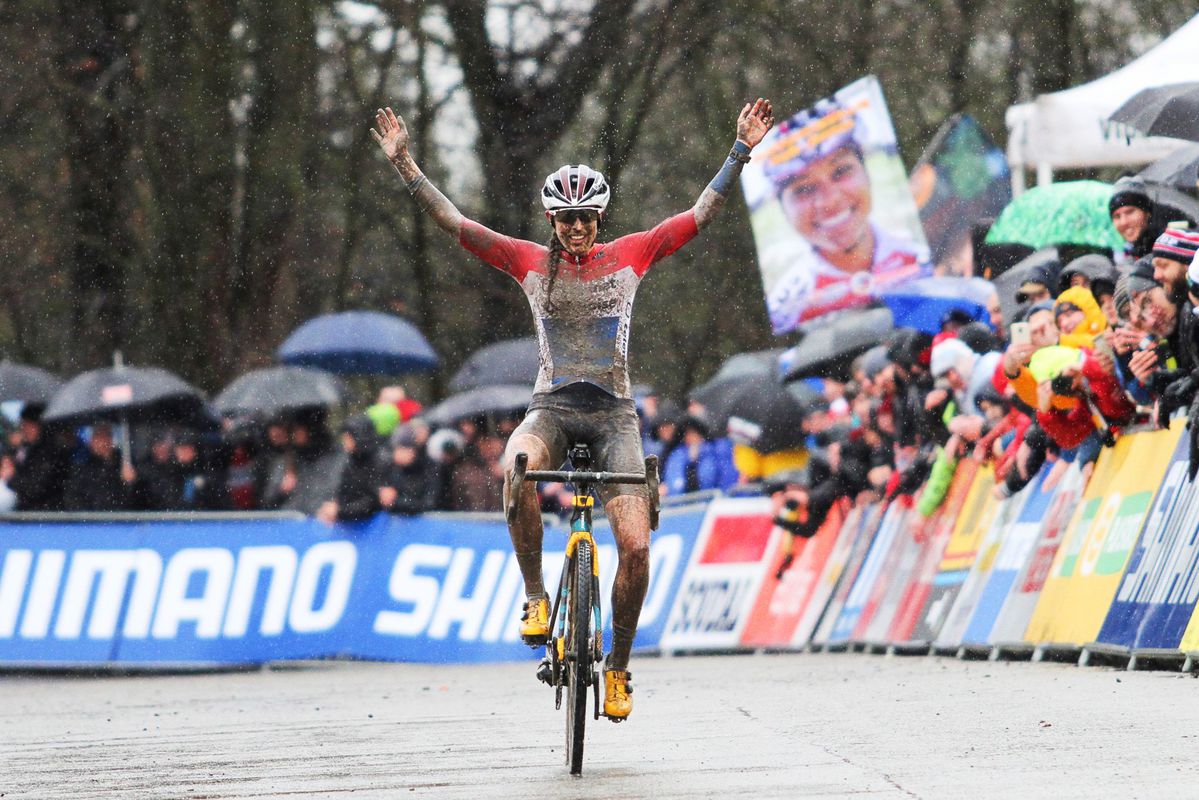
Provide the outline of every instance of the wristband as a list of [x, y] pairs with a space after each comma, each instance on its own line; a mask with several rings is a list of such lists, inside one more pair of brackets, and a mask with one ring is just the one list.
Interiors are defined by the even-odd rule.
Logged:
[[426, 180], [425, 174], [420, 174], [411, 181], [405, 181], [405, 185], [410, 194], [415, 194]]
[[750, 162], [751, 158], [750, 154], [751, 148], [747, 145], [739, 140], [734, 143], [729, 153], [729, 157], [743, 164]]

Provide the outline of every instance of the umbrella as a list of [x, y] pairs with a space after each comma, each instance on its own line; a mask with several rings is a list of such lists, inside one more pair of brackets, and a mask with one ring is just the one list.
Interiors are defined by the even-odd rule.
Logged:
[[785, 381], [808, 376], [848, 377], [849, 363], [860, 354], [883, 341], [894, 328], [892, 313], [887, 307], [838, 315], [821, 327], [811, 329], [799, 344], [783, 353], [779, 360], [779, 368]]
[[1109, 119], [1114, 122], [1123, 123], [1149, 136], [1158, 136], [1191, 140], [1199, 142], [1199, 82], [1189, 82], [1155, 87], [1139, 91], [1112, 113]]
[[773, 377], [778, 375], [778, 359], [784, 351], [783, 347], [735, 354], [728, 357], [723, 363], [713, 378], [715, 380], [762, 375], [769, 375]]
[[1179, 221], [1184, 219], [1192, 225], [1199, 222], [1199, 202], [1189, 195], [1170, 186], [1161, 184], [1147, 183], [1145, 187], [1146, 192], [1157, 207], [1161, 218], [1171, 221]]
[[219, 394], [214, 403], [219, 412], [226, 416], [253, 414], [269, 417], [294, 409], [336, 406], [342, 400], [342, 387], [338, 379], [326, 372], [302, 367], [281, 366], [255, 370], [238, 377]]
[[46, 403], [62, 385], [62, 380], [40, 368], [13, 363], [6, 360], [0, 363], [0, 402], [18, 401], [24, 403], [36, 402]]
[[934, 335], [941, 331], [941, 321], [945, 314], [953, 310], [964, 311], [972, 320], [989, 323], [988, 304], [996, 289], [990, 282], [980, 278], [946, 277], [929, 277], [906, 282], [882, 293], [880, 298], [893, 314], [895, 327], [909, 327]]
[[501, 384], [517, 385], [526, 383], [532, 385], [537, 378], [539, 366], [539, 348], [536, 336], [500, 341], [485, 346], [470, 355], [454, 375], [449, 384], [451, 391], [458, 392], [483, 386]]
[[1015, 296], [1021, 285], [1032, 275], [1044, 273], [1051, 282], [1049, 286], [1052, 292], [1058, 284], [1058, 277], [1063, 266], [1057, 249], [1051, 247], [1039, 250], [1016, 264], [993, 281], [996, 290], [998, 294], [1001, 310], [1005, 323], [1010, 323], [1021, 306], [1017, 301]]
[[752, 447], [760, 452], [767, 453], [793, 448], [802, 445], [805, 439], [801, 423], [808, 410], [794, 394], [769, 375], [745, 376], [710, 381], [692, 392], [689, 398], [703, 406], [715, 431], [726, 434], [735, 442]]
[[1033, 187], [1014, 200], [1005, 208], [987, 234], [986, 244], [1013, 243], [1038, 248], [1054, 245], [1073, 244], [1112, 250], [1122, 249], [1124, 243], [1111, 222], [1108, 204], [1112, 193], [1112, 185], [1097, 181], [1072, 181]]
[[450, 396], [422, 416], [433, 425], [450, 425], [458, 420], [483, 415], [497, 415], [521, 413], [527, 408], [533, 393], [531, 384], [525, 385], [498, 384], [478, 387]]
[[1147, 183], [1168, 186], [1181, 189], [1193, 190], [1199, 182], [1199, 144], [1183, 146], [1166, 157], [1153, 163], [1140, 172], [1137, 177]]
[[420, 331], [406, 320], [393, 315], [368, 311], [352, 311], [320, 316], [307, 321], [291, 333], [276, 352], [277, 359], [285, 364], [312, 367], [339, 374], [368, 374], [393, 375], [434, 369], [438, 363], [438, 358]]
[[52, 398], [43, 416], [45, 422], [62, 422], [82, 424], [95, 421], [132, 422], [168, 421], [205, 427], [214, 424], [201, 393], [176, 375], [159, 368], [122, 366], [92, 370], [81, 374], [66, 383]]

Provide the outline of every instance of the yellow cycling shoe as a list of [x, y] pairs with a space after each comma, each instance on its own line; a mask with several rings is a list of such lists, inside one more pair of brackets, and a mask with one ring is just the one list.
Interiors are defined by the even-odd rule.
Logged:
[[521, 638], [527, 644], [534, 647], [544, 645], [548, 640], [549, 626], [548, 622], [549, 612], [548, 598], [542, 597], [524, 602], [524, 611], [520, 631]]
[[628, 670], [608, 669], [604, 671], [605, 689], [604, 714], [614, 722], [620, 722], [627, 718], [632, 710], [632, 695], [631, 674]]

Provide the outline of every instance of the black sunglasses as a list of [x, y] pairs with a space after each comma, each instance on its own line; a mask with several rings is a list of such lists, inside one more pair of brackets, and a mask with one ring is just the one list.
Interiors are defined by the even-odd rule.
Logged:
[[554, 220], [567, 225], [572, 225], [577, 221], [581, 221], [585, 223], [597, 222], [599, 218], [598, 212], [590, 209], [568, 209], [559, 211], [554, 214]]

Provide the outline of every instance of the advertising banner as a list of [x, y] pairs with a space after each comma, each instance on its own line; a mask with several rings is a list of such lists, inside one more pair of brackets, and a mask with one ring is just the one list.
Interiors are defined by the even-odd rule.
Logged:
[[885, 555], [852, 635], [853, 641], [881, 644], [886, 643], [886, 634], [897, 607], [898, 597], [915, 566], [920, 546], [917, 536], [921, 518], [914, 508], [909, 508], [903, 518], [896, 523], [896, 530]]
[[912, 635], [914, 640], [931, 642], [935, 640], [947, 615], [976, 558], [979, 546], [987, 531], [996, 506], [992, 491], [995, 485], [993, 468], [988, 464], [978, 469], [960, 512], [952, 520], [952, 533], [943, 553], [931, 585], [925, 609]]
[[770, 499], [762, 497], [749, 498], [718, 498], [710, 503], [680, 587], [668, 616], [660, 645], [663, 650], [729, 649], [739, 647], [742, 634], [771, 564], [770, 554], [777, 552], [782, 531], [774, 526]]
[[820, 575], [792, 636], [791, 645], [798, 648], [807, 644], [812, 637], [818, 624], [824, 618], [832, 597], [843, 576], [854, 547], [857, 536], [862, 526], [862, 518], [867, 513], [865, 507], [856, 506], [850, 509], [837, 533], [836, 541]]
[[988, 581], [1005, 534], [1021, 510], [1028, 492], [1027, 488], [1013, 496], [991, 504], [992, 512], [988, 521], [985, 516], [980, 522], [987, 530], [979, 546], [977, 555], [958, 591], [934, 642], [934, 648], [956, 650], [963, 643], [963, 636], [972, 618], [983, 589]]
[[[854, 521], [852, 514], [845, 526], [853, 535], [850, 551], [834, 591], [812, 638], [813, 644], [822, 645], [829, 644], [837, 627], [846, 603], [883, 521], [886, 508], [884, 503], [877, 503], [865, 508], [859, 519], [856, 529], [851, 525]], [[848, 641], [848, 632], [841, 641]]]
[[1133, 648], [1178, 649], [1194, 610], [1199, 591], [1199, 492], [1187, 475], [1189, 456], [1189, 437], [1182, 437], [1179, 442], [1138, 542], [1097, 639], [1100, 642]]
[[[311, 520], [8, 524], [0, 548], [0, 664], [17, 665], [141, 664], [145, 665], [242, 664], [336, 656], [427, 662], [516, 660], [537, 657], [537, 653], [519, 642], [517, 632], [523, 588], [502, 517], [491, 521], [436, 514], [423, 517], [378, 516], [364, 523], [330, 526]], [[651, 580], [635, 645], [657, 647], [707, 509], [702, 505], [665, 510], [651, 547]], [[564, 525], [546, 530], [546, 578], [556, 585], [567, 535]], [[615, 571], [615, 548], [606, 523], [596, 525], [605, 603]]]
[[747, 647], [774, 647], [789, 646], [794, 638], [796, 628], [814, 594], [825, 566], [838, 541], [844, 519], [844, 515], [840, 504], [834, 504], [816, 535], [806, 540], [797, 537], [793, 562], [780, 579], [776, 576], [783, 558], [782, 547], [784, 536], [778, 536], [779, 548], [768, 560], [770, 566], [751, 611], [740, 642]]
[[[897, 609], [886, 638], [891, 643], [912, 642], [914, 631], [923, 616], [940, 563], [964, 504], [979, 471], [979, 462], [968, 457], [959, 462], [950, 486], [939, 508], [924, 523], [920, 538], [921, 550], [917, 563], [907, 586], [898, 601]], [[922, 641], [930, 642], [931, 637]]]
[[871, 540], [870, 546], [861, 567], [854, 578], [852, 586], [829, 637], [829, 643], [847, 642], [854, 638], [854, 632], [863, 618], [866, 607], [896, 535], [903, 529], [910, 513], [910, 498], [900, 497], [886, 506], [879, 528]]
[[985, 219], [995, 219], [1011, 200], [1010, 172], [1004, 153], [969, 115], [955, 114], [943, 124], [913, 169], [909, 180], [935, 265], [951, 274], [966, 275], [979, 274], [974, 268], [971, 235], [972, 226]]
[[991, 635], [992, 629], [1018, 575], [1026, 566], [1033, 552], [1055, 494], [1055, 489], [1049, 487], [1051, 470], [1042, 470], [1026, 490], [1024, 502], [1013, 523], [1008, 527], [1001, 540], [988, 576], [979, 593], [972, 616], [962, 636], [962, 644], [987, 644], [992, 642]]
[[1064, 473], [1053, 488], [1053, 474], [1049, 475], [1040, 488], [1041, 492], [1052, 491], [1052, 499], [1040, 525], [1040, 531], [1031, 555], [1017, 576], [990, 633], [989, 641], [995, 644], [1021, 644], [1041, 591], [1048, 576], [1058, 548], [1083, 491], [1082, 471], [1076, 463], [1065, 466]]
[[855, 82], [784, 121], [769, 132], [742, 173], [742, 186], [747, 199], [773, 333], [784, 334], [825, 313], [867, 305], [879, 292], [931, 272], [929, 254], [919, 216], [899, 155], [895, 133], [878, 80], [871, 75]]
[[1106, 616], [1159, 486], [1162, 482], [1180, 436], [1182, 424], [1180, 420], [1169, 430], [1141, 432], [1121, 437], [1113, 448], [1105, 448], [1055, 559], [1024, 638], [1030, 642], [1080, 645], [1094, 641]]

